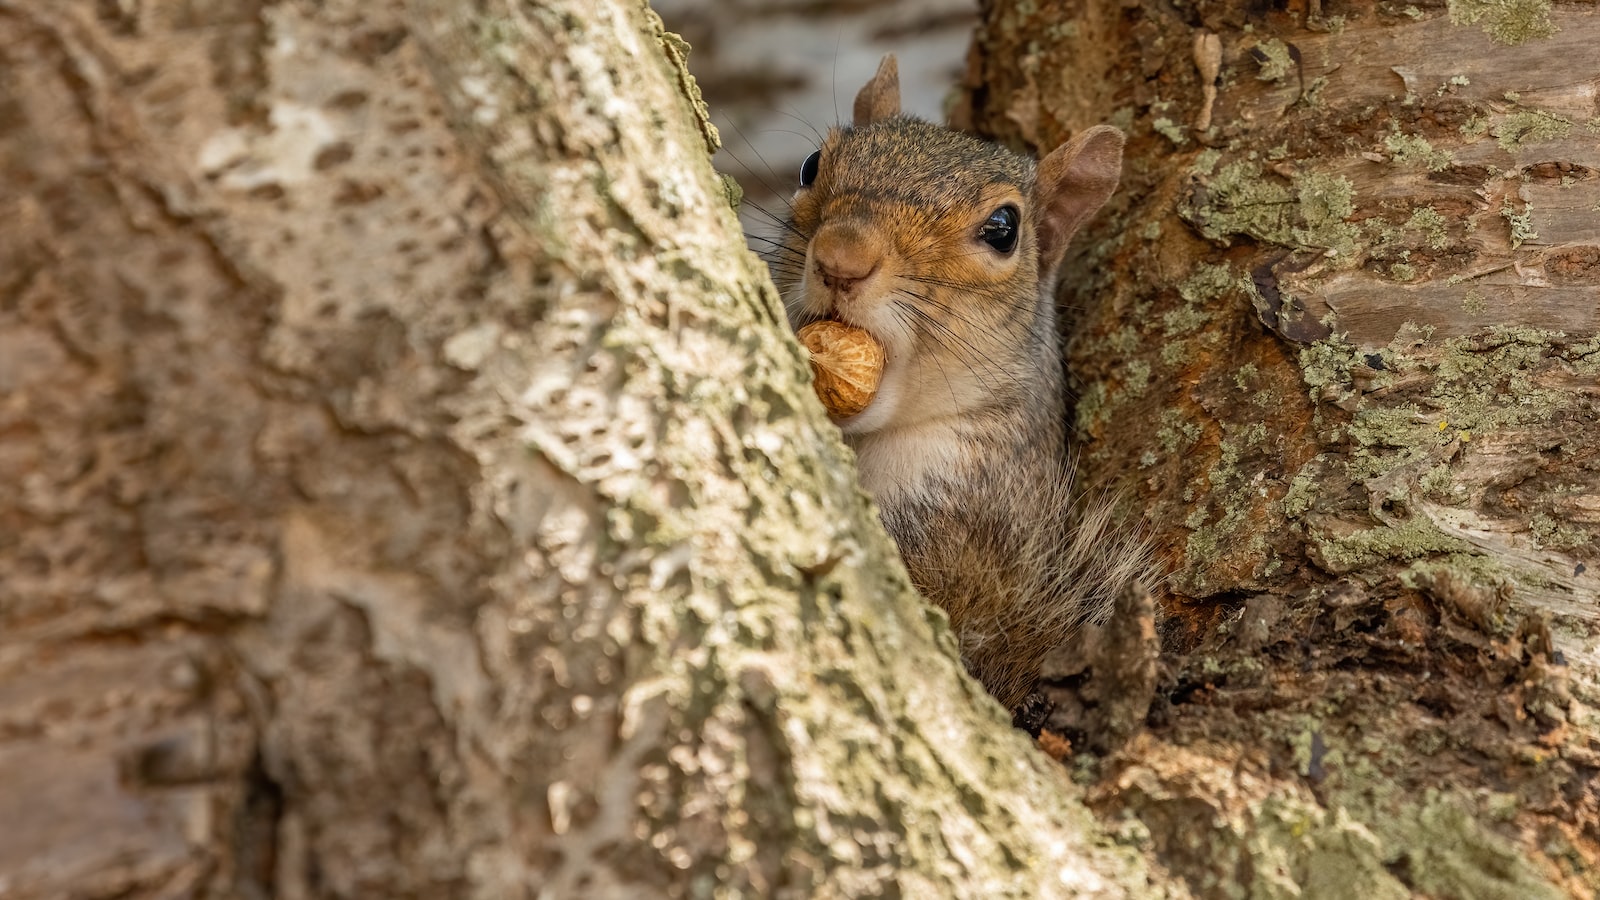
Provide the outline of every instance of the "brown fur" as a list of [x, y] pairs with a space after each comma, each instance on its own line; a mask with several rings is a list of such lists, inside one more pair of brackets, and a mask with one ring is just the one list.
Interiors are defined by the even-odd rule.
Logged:
[[[1102, 619], [1119, 589], [1145, 572], [1147, 554], [1139, 542], [1116, 538], [1107, 503], [1085, 505], [1074, 498], [1064, 419], [1065, 399], [1053, 294], [1057, 266], [1072, 235], [1110, 196], [1120, 171], [1121, 133], [1103, 127], [1087, 131], [1039, 164], [992, 144], [899, 114], [898, 88], [891, 56], [855, 101], [855, 127], [832, 129], [823, 143], [816, 180], [796, 194], [773, 270], [795, 328], [826, 317], [864, 328], [885, 344], [888, 360], [880, 393], [864, 411], [839, 423], [857, 453], [863, 484], [873, 494], [919, 590], [948, 612], [967, 666], [1008, 709], [1021, 701], [1035, 682], [1041, 658], [1085, 622]], [[1007, 203], [1019, 209], [1021, 235], [1012, 253], [999, 253], [978, 238], [990, 215]]]

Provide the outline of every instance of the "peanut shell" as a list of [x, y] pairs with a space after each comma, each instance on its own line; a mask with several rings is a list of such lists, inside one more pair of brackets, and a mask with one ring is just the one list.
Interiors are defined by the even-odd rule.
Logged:
[[877, 392], [883, 374], [885, 355], [884, 347], [867, 332], [833, 320], [823, 320], [806, 325], [797, 332], [800, 342], [809, 350], [816, 394], [833, 418], [840, 419], [856, 415], [868, 406]]

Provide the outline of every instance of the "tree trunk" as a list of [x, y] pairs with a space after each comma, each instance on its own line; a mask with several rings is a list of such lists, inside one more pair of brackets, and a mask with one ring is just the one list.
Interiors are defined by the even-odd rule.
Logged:
[[972, 52], [959, 125], [1044, 150], [1081, 128], [1108, 120], [1132, 132], [1121, 198], [1086, 239], [1064, 299], [1078, 314], [1069, 357], [1081, 391], [1076, 410], [1088, 480], [1112, 481], [1145, 507], [1172, 569], [1166, 631], [1170, 675], [1145, 737], [1108, 761], [1095, 795], [1101, 815], [1136, 817], [1161, 861], [1203, 896], [1593, 897], [1600, 888], [1600, 349], [1597, 113], [1590, 62], [1600, 23], [1591, 5], [1510, 4], [1262, 6], [1231, 2], [1057, 5], [991, 0]]
[[677, 42], [642, 5], [625, 0], [113, 3], [85, 0], [0, 0], [0, 211], [0, 564], [0, 896], [140, 897], [1147, 896], [1169, 892], [1138, 850], [1110, 841], [1061, 769], [1021, 738], [959, 666], [944, 621], [915, 597], [818, 404], [764, 272], [740, 243]]
[[[631, 2], [131, 3], [0, 0], [0, 484], [0, 859], [0, 897], [845, 896], [1593, 896], [1600, 854], [1596, 526], [1600, 526], [1592, 208], [1600, 202], [1583, 59], [1600, 26], [1588, 8], [1457, 4], [1448, 9], [991, 5], [973, 55], [970, 124], [1042, 148], [1098, 120], [1129, 126], [1134, 138], [1123, 198], [1081, 245], [1073, 355], [1089, 476], [1120, 481], [1170, 548], [1169, 675], [1141, 739], [1079, 772], [1100, 777], [1087, 795], [1016, 734], [957, 664], [941, 618], [914, 598], [806, 381], [765, 276], [738, 244], [677, 43]], [[1196, 30], [1218, 35], [1223, 80], [1206, 129], [1193, 49]], [[1065, 693], [1057, 728], [1081, 725]]]

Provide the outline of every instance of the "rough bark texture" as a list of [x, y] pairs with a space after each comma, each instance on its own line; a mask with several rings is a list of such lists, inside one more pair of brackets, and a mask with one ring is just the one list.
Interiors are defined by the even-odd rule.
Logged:
[[[960, 123], [1018, 144], [1047, 149], [1083, 127], [1107, 120], [1132, 130], [1122, 201], [1090, 234], [1066, 299], [1080, 309], [1071, 354], [1088, 478], [1114, 481], [1146, 509], [1170, 559], [1165, 682], [1144, 737], [1105, 762], [1097, 798], [1103, 815], [1136, 818], [1161, 860], [1201, 896], [1594, 897], [1600, 883], [1600, 345], [1594, 267], [1600, 256], [1597, 110], [1585, 58], [1600, 39], [1600, 18], [1591, 5], [1331, 3], [1282, 9], [1234, 2], [1057, 5], [992, 0], [973, 51]], [[1195, 55], [1203, 34], [1220, 38], [1218, 94], [1210, 113]]]
[[622, 0], [357, 2], [0, 0], [0, 485], [0, 892], [9, 898], [130, 897], [1154, 896], [1186, 891], [1147, 883], [1140, 851], [1105, 839], [1064, 774], [1026, 744], [960, 669], [941, 619], [914, 597], [806, 380], [764, 272], [740, 244], [676, 42], [641, 4]]

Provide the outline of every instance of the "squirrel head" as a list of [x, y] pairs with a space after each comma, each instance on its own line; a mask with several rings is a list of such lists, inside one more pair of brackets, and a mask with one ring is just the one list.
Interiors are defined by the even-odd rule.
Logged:
[[1053, 298], [1057, 271], [1070, 238], [1107, 200], [1119, 182], [1123, 134], [1107, 125], [1088, 129], [1037, 163], [1002, 147], [900, 113], [897, 67], [891, 54], [855, 99], [853, 125], [831, 129], [819, 149], [805, 160], [774, 270], [793, 327], [831, 318], [867, 331], [884, 345], [887, 360], [881, 387], [869, 407], [840, 423], [846, 434], [861, 434], [964, 414], [997, 412], [1059, 390], [1060, 375]]

